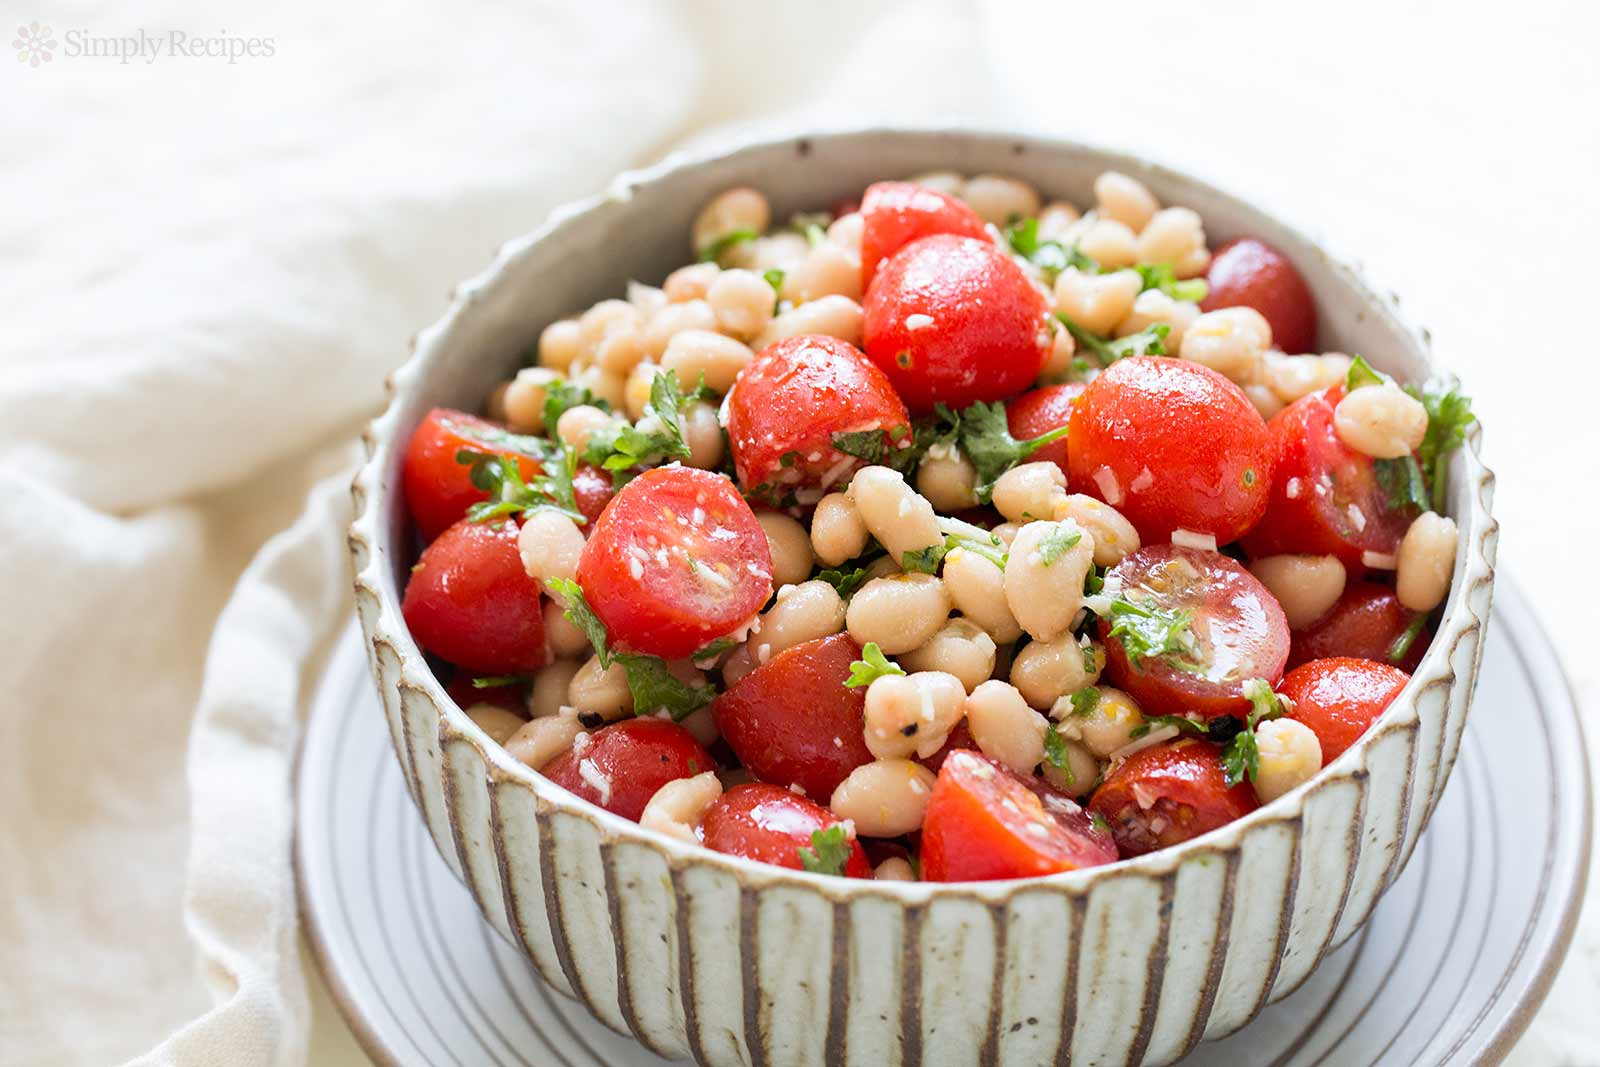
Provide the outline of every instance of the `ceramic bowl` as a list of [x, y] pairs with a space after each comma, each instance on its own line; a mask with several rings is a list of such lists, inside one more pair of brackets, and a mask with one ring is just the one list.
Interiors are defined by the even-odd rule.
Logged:
[[842, 880], [779, 869], [686, 846], [588, 805], [505, 755], [448, 698], [401, 620], [400, 597], [413, 546], [398, 483], [404, 443], [423, 415], [437, 404], [477, 409], [490, 386], [514, 372], [546, 323], [622, 291], [630, 278], [656, 282], [688, 259], [688, 228], [699, 207], [724, 187], [750, 183], [770, 196], [776, 219], [855, 195], [871, 181], [934, 169], [1015, 174], [1079, 204], [1090, 202], [1093, 177], [1111, 167], [1141, 178], [1161, 200], [1200, 211], [1213, 247], [1234, 235], [1255, 234], [1287, 251], [1317, 296], [1324, 349], [1358, 352], [1405, 380], [1435, 376], [1426, 334], [1403, 321], [1395, 301], [1298, 231], [1201, 181], [1142, 159], [1065, 142], [998, 133], [900, 128], [821, 133], [751, 144], [723, 153], [678, 158], [620, 177], [604, 195], [557, 210], [539, 229], [504, 246], [488, 270], [459, 288], [445, 317], [417, 337], [412, 358], [393, 376], [391, 403], [366, 436], [371, 455], [353, 485], [358, 515], [351, 532], [357, 606], [394, 747], [410, 790], [444, 858], [459, 874], [489, 922], [524, 951], [547, 982], [657, 1053], [717, 1065], [1170, 1064], [1201, 1040], [1228, 1034], [1292, 989], [1360, 926], [1410, 857], [1456, 759], [1490, 610], [1497, 529], [1491, 515], [1492, 477], [1477, 458], [1477, 431], [1449, 466], [1449, 510], [1462, 530], [1453, 584], [1440, 629], [1410, 685], [1363, 740], [1307, 785], [1229, 826], [1173, 849], [1099, 868], [1028, 881], [943, 885]]

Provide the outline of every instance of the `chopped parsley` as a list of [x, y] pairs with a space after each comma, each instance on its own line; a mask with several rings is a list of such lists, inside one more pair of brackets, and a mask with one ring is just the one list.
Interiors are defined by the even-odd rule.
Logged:
[[1208, 295], [1209, 288], [1205, 279], [1178, 279], [1170, 263], [1140, 264], [1135, 268], [1141, 278], [1141, 291], [1154, 289], [1159, 290], [1175, 300], [1199, 303]]
[[755, 229], [742, 228], [731, 231], [709, 242], [700, 248], [698, 257], [701, 262], [719, 261], [730, 250], [740, 244], [758, 239], [760, 235]]
[[1070, 694], [1071, 714], [1075, 717], [1087, 717], [1097, 708], [1101, 695], [1100, 690], [1094, 686], [1087, 686]]
[[779, 268], [773, 267], [763, 272], [762, 277], [774, 291], [775, 294], [780, 293], [786, 276], [786, 272]]
[[1396, 458], [1381, 458], [1373, 461], [1378, 482], [1385, 495], [1387, 509], [1397, 511], [1412, 508], [1422, 511], [1429, 509], [1429, 498], [1421, 468], [1415, 456], [1408, 455]]
[[555, 457], [547, 457], [539, 474], [525, 480], [519, 462], [511, 455], [482, 453], [462, 448], [455, 455], [457, 463], [470, 466], [469, 479], [474, 487], [488, 494], [488, 499], [474, 503], [467, 511], [467, 519], [478, 524], [504, 516], [523, 513], [542, 508], [554, 510], [582, 525], [587, 521], [576, 505], [572, 481], [576, 466], [576, 455], [570, 450], [563, 450], [561, 463], [550, 462]]
[[611, 406], [608, 401], [595, 395], [587, 388], [563, 379], [557, 379], [546, 386], [546, 397], [543, 409], [544, 423], [553, 436], [555, 428], [562, 414], [574, 407], [588, 405], [609, 413]]
[[1047, 567], [1052, 565], [1082, 540], [1082, 531], [1072, 524], [1064, 523], [1055, 523], [1053, 529], [1040, 544], [1038, 550], [1042, 564]]
[[815, 247], [825, 242], [827, 226], [832, 222], [832, 214], [825, 212], [798, 213], [791, 217], [789, 228], [805, 237], [811, 247]]
[[1131, 666], [1138, 671], [1146, 659], [1162, 659], [1175, 669], [1197, 672], [1201, 666], [1195, 659], [1195, 641], [1191, 631], [1192, 613], [1186, 610], [1167, 609], [1129, 600], [1120, 596], [1110, 601], [1106, 619], [1112, 623], [1108, 636], [1118, 638]]
[[1070, 752], [1064, 739], [1054, 726], [1048, 726], [1044, 735], [1044, 758], [1047, 763], [1061, 771], [1068, 786], [1076, 786], [1075, 775], [1071, 767]]
[[1414, 614], [1404, 631], [1392, 643], [1386, 653], [1386, 659], [1392, 664], [1398, 664], [1404, 660], [1425, 626], [1427, 614], [1418, 612]]
[[946, 542], [940, 542], [919, 550], [903, 552], [900, 561], [902, 571], [906, 573], [936, 574], [947, 551]]
[[1144, 717], [1141, 723], [1130, 731], [1129, 736], [1135, 739], [1142, 737], [1156, 729], [1170, 726], [1176, 728], [1180, 735], [1207, 737], [1207, 726], [1184, 715], [1158, 715]]
[[684, 434], [683, 413], [702, 396], [702, 387], [698, 386], [686, 395], [681, 391], [675, 370], [665, 370], [655, 375], [641, 424], [654, 423], [649, 429], [641, 430], [637, 425], [621, 422], [592, 434], [584, 456], [590, 462], [612, 473], [614, 483], [619, 486], [630, 480], [635, 469], [689, 457], [690, 451]]
[[1387, 377], [1377, 372], [1363, 357], [1356, 355], [1353, 360], [1347, 372], [1345, 384], [1347, 393], [1367, 386], [1381, 385], [1388, 381]]
[[970, 551], [984, 558], [1003, 571], [1010, 555], [1004, 543], [996, 535], [979, 527], [944, 516], [940, 521], [941, 528], [946, 534], [942, 555], [946, 557], [957, 549]]
[[472, 677], [471, 686], [475, 689], [483, 689], [522, 684], [525, 680], [525, 676], [515, 674]]
[[867, 579], [868, 565], [874, 560], [863, 557], [853, 569], [824, 569], [813, 577], [832, 585], [841, 598], [848, 599]]
[[843, 824], [835, 824], [827, 828], [813, 831], [810, 847], [801, 846], [796, 850], [803, 870], [813, 873], [841, 876], [851, 855], [851, 843]]
[[1246, 780], [1255, 781], [1259, 771], [1259, 752], [1256, 739], [1256, 729], [1260, 722], [1280, 718], [1285, 710], [1281, 700], [1264, 679], [1254, 678], [1244, 684], [1244, 693], [1250, 700], [1252, 706], [1244, 725], [1220, 751], [1225, 784], [1229, 789]]
[[1449, 455], [1463, 443], [1467, 428], [1477, 420], [1471, 409], [1471, 399], [1453, 388], [1417, 388], [1408, 385], [1407, 391], [1424, 405], [1428, 415], [1428, 428], [1418, 452], [1418, 462], [1427, 474], [1431, 489], [1431, 503], [1433, 511], [1442, 513], [1445, 502], [1445, 473]]
[[1071, 267], [1087, 273], [1097, 273], [1100, 269], [1097, 263], [1074, 246], [1070, 248], [1055, 240], [1040, 240], [1038, 234], [1039, 219], [1026, 217], [1004, 228], [1003, 235], [1012, 250], [1034, 264], [1049, 283], [1053, 284], [1061, 272]]
[[883, 428], [834, 433], [831, 438], [833, 447], [838, 451], [861, 459], [870, 464], [883, 464], [890, 448], [888, 440], [889, 435]]
[[1145, 329], [1125, 337], [1113, 339], [1103, 339], [1080, 325], [1063, 313], [1057, 312], [1055, 317], [1062, 322], [1079, 345], [1096, 356], [1102, 366], [1108, 366], [1123, 358], [1140, 355], [1167, 356], [1165, 340], [1171, 328], [1165, 323], [1155, 323]]
[[959, 440], [961, 449], [974, 466], [976, 473], [975, 493], [980, 503], [988, 503], [992, 496], [994, 482], [1005, 472], [1025, 460], [1040, 448], [1066, 436], [1069, 428], [1064, 425], [1033, 438], [1018, 441], [1009, 431], [1005, 405], [999, 402], [988, 403], [978, 402], [962, 410], [955, 418], [954, 431]]
[[868, 642], [863, 646], [862, 659], [852, 662], [850, 677], [842, 684], [847, 688], [857, 688], [866, 687], [879, 678], [892, 675], [905, 675], [906, 671], [885, 657], [879, 645], [874, 642]]

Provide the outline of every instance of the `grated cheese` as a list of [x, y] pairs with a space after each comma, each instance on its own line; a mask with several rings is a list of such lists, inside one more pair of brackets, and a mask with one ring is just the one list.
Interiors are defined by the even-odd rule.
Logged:
[[1218, 546], [1214, 535], [1202, 534], [1185, 529], [1176, 529], [1171, 536], [1171, 543], [1177, 546], [1199, 550], [1216, 551]]
[[1114, 473], [1107, 467], [1101, 467], [1095, 471], [1092, 477], [1096, 485], [1101, 491], [1106, 502], [1114, 507], [1120, 505], [1123, 501], [1122, 489]]
[[579, 773], [584, 782], [596, 790], [600, 796], [600, 804], [603, 806], [611, 800], [612, 780], [606, 775], [590, 759], [584, 759], [579, 762]]
[[1368, 550], [1362, 553], [1362, 561], [1365, 566], [1371, 569], [1388, 571], [1397, 569], [1397, 555], [1389, 553], [1381, 553]]

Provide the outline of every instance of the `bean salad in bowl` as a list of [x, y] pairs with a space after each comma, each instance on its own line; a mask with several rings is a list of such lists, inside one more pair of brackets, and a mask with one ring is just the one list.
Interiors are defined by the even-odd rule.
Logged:
[[1353, 745], [1410, 681], [1449, 589], [1460, 535], [1445, 511], [1445, 463], [1472, 420], [1469, 401], [1446, 383], [1393, 381], [1356, 353], [1317, 352], [1317, 306], [1296, 265], [1266, 241], [1244, 236], [1211, 249], [1198, 213], [1162, 203], [1136, 178], [1109, 170], [1094, 182], [1092, 204], [1046, 201], [1023, 180], [939, 172], [875, 184], [824, 211], [775, 221], [760, 190], [732, 187], [705, 204], [684, 243], [695, 262], [545, 327], [529, 365], [485, 397], [481, 414], [436, 407], [411, 434], [400, 469], [405, 506], [425, 545], [405, 582], [403, 619], [469, 717], [510, 755], [589, 803], [689, 843], [765, 863], [844, 877], [950, 882], [1022, 878], [1102, 865], [1192, 840], [1298, 788]]

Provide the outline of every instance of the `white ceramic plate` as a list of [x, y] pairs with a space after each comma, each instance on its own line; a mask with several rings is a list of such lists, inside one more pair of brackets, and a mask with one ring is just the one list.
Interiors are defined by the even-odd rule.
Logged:
[[[1287, 1067], [1498, 1063], [1525, 1027], [1565, 954], [1581, 900], [1590, 840], [1590, 787], [1575, 705], [1555, 655], [1520, 593], [1501, 572], [1479, 686], [1457, 768], [1412, 861], [1361, 932], [1328, 959], [1301, 988], [1227, 1040], [1202, 1046], [1183, 1062], [1186, 1067]], [[480, 918], [469, 896], [437, 854], [405, 790], [354, 627], [333, 660], [315, 701], [299, 768], [296, 858], [303, 915], [330, 987], [364, 1048], [378, 1064], [525, 1067], [629, 1067], [667, 1063], [595, 1021], [582, 1007], [542, 985], [529, 962]]]

